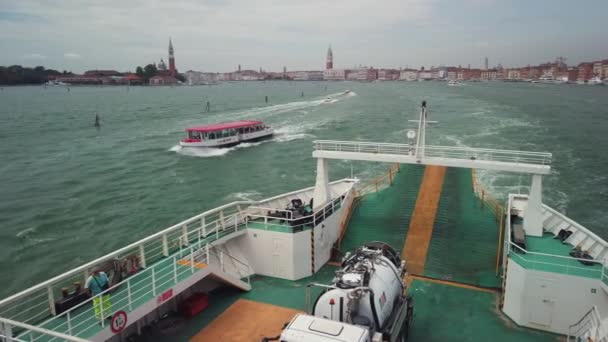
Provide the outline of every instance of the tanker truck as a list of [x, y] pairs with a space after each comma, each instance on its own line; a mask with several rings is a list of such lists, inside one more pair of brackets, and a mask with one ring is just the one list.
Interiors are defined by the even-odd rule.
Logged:
[[[265, 339], [265, 341], [277, 340], [289, 342], [354, 342], [407, 341], [409, 327], [413, 316], [413, 299], [406, 295], [406, 286], [403, 280], [406, 273], [405, 263], [391, 246], [382, 242], [370, 242], [345, 255], [341, 264], [341, 269], [337, 271], [331, 284], [309, 284], [307, 291], [307, 314], [298, 314], [285, 326], [280, 336]], [[320, 293], [312, 305], [310, 305], [313, 298], [311, 294], [315, 289]]]

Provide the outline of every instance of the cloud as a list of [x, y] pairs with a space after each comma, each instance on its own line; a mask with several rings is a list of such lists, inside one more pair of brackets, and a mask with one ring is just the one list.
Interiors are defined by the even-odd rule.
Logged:
[[23, 56], [23, 58], [28, 59], [38, 60], [42, 60], [47, 58], [46, 56], [38, 53], [31, 53]]
[[70, 52], [66, 52], [65, 54], [64, 52], [64, 58], [69, 59], [80, 59], [81, 57], [81, 55], [77, 53]]

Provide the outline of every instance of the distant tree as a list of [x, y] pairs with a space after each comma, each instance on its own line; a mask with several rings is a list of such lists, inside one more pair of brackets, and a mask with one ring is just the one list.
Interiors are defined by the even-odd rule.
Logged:
[[144, 76], [144, 71], [142, 67], [141, 66], [137, 66], [136, 71], [136, 75], [143, 78]]
[[178, 74], [180, 73], [176, 74], [175, 78], [182, 82], [185, 82], [186, 80], [185, 76], [182, 74]]
[[45, 69], [43, 66], [36, 66], [34, 69], [35, 72], [42, 73], [46, 70]]
[[143, 72], [144, 82], [147, 83], [148, 83], [149, 79], [153, 77], [157, 74], [158, 71], [156, 66], [153, 64], [149, 64], [144, 67]]

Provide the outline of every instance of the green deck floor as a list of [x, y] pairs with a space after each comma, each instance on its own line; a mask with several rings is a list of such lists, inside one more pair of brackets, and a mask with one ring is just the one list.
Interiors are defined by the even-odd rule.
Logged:
[[[471, 170], [454, 170], [448, 169], [427, 260], [427, 276], [443, 278], [447, 275], [453, 280], [488, 286], [496, 286], [498, 282], [494, 275], [495, 257], [497, 238], [497, 224], [491, 212], [480, 207], [480, 203], [471, 190]], [[499, 312], [496, 305], [498, 299], [496, 294], [418, 280], [414, 280], [409, 289], [415, 300], [415, 312], [410, 341], [554, 341], [560, 339], [556, 335], [520, 328]], [[418, 166], [404, 166], [395, 178], [394, 185], [377, 193], [367, 195], [357, 204], [341, 247], [344, 252], [359, 246], [366, 241], [378, 240], [388, 242], [399, 251], [403, 246], [415, 204], [424, 169]], [[335, 267], [325, 266], [314, 276], [294, 282], [268, 277], [253, 277], [252, 290], [247, 293], [229, 288], [219, 288], [210, 294], [210, 307], [193, 319], [183, 324], [178, 333], [162, 334], [157, 331], [141, 337], [141, 341], [186, 341], [215, 319], [218, 315], [240, 298], [301, 310], [305, 310], [306, 284], [313, 282], [326, 284], [331, 281]]]
[[501, 342], [556, 341], [560, 338], [555, 335], [519, 327], [499, 312], [497, 308], [497, 294], [477, 291], [446, 285], [414, 280], [409, 289], [409, 293], [414, 297], [414, 311], [413, 326], [409, 336], [411, 341], [486, 341]]
[[342, 252], [349, 251], [368, 241], [384, 241], [400, 252], [403, 247], [416, 201], [424, 170], [424, 166], [410, 165], [402, 165], [400, 171], [395, 175], [393, 185], [376, 193], [365, 195], [358, 204], [353, 213], [341, 246]]
[[445, 177], [426, 261], [424, 275], [429, 277], [449, 280], [487, 287], [500, 287], [500, 278], [495, 275], [496, 254], [498, 243], [498, 232], [499, 226], [493, 213], [485, 207], [481, 207], [481, 203], [472, 190], [472, 182], [471, 169], [447, 168]]

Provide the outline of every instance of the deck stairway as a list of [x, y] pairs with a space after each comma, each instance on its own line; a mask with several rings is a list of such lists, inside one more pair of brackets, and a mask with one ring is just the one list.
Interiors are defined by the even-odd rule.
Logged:
[[579, 321], [569, 327], [569, 332], [567, 337], [567, 341], [584, 342], [592, 341], [595, 342], [608, 342], [608, 322], [606, 319], [602, 319], [600, 314], [596, 306], [593, 306]]
[[[235, 257], [223, 247], [227, 242], [244, 234], [246, 225], [238, 221], [238, 213], [228, 217], [223, 217], [217, 221], [190, 229], [180, 227], [174, 233], [161, 234], [156, 238], [140, 244], [140, 250], [151, 251], [160, 246], [158, 257], [150, 257], [141, 270], [113, 286], [108, 290], [111, 294], [111, 312], [125, 311], [128, 316], [128, 324], [134, 323], [159, 306], [172, 299], [196, 283], [207, 278], [247, 291], [251, 290], [249, 279], [254, 272], [245, 261]], [[65, 340], [106, 340], [113, 335], [109, 321], [101, 321], [96, 318], [91, 298], [64, 312], [33, 323], [19, 321], [6, 317], [0, 320], [0, 342], [3, 336], [15, 336], [17, 341], [46, 341], [57, 339], [59, 335], [73, 337]], [[44, 300], [37, 306], [44, 310]], [[38, 295], [42, 301], [46, 297]], [[158, 240], [165, 244], [157, 244]]]
[[608, 244], [599, 237], [579, 224], [553, 209], [543, 204], [543, 226], [545, 231], [551, 233], [557, 237], [562, 230], [569, 233], [570, 235], [564, 242], [587, 253], [596, 261], [603, 261], [607, 255], [608, 251]]

